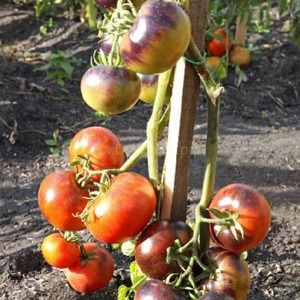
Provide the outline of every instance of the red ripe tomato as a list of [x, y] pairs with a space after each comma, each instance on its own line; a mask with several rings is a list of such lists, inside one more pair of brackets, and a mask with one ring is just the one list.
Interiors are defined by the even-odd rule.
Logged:
[[[225, 249], [239, 253], [245, 251], [252, 249], [264, 240], [269, 230], [271, 221], [271, 210], [268, 202], [265, 197], [252, 187], [244, 184], [234, 183], [236, 184], [231, 184], [219, 190], [213, 198], [209, 208], [214, 208], [222, 211], [226, 210], [230, 212], [237, 212], [238, 216], [237, 220], [243, 228], [244, 234], [243, 238], [238, 231], [238, 241], [233, 235], [229, 228], [219, 231], [222, 225], [212, 224], [210, 226], [210, 234], [213, 241]], [[210, 217], [215, 218], [215, 216], [210, 212]]]
[[45, 259], [51, 266], [59, 268], [65, 268], [70, 266], [75, 263], [78, 259], [80, 254], [80, 248], [77, 243], [73, 242], [69, 242], [65, 240], [63, 236], [59, 233], [52, 233], [43, 239], [41, 246], [41, 251]]
[[136, 173], [130, 172], [126, 172], [120, 174], [113, 178], [107, 191], [99, 195], [93, 202], [89, 208], [86, 223], [88, 229], [95, 238], [103, 242], [110, 243], [122, 243], [134, 237], [146, 226], [153, 214], [156, 206], [156, 194], [152, 185], [147, 179]]
[[176, 222], [168, 220], [158, 220], [160, 221], [155, 221], [148, 225], [142, 232], [139, 238], [138, 238], [134, 253], [136, 262], [144, 274], [148, 277], [162, 280], [169, 274], [179, 272], [181, 271], [176, 261], [172, 260], [170, 264], [166, 264], [167, 248], [168, 248], [174, 245], [175, 240], [179, 239], [182, 245], [186, 244], [191, 238], [193, 234], [192, 229], [185, 223], [180, 221]]
[[226, 54], [226, 50], [230, 48], [231, 44], [231, 38], [227, 36], [226, 31], [223, 29], [221, 28], [214, 30], [213, 35], [217, 37], [214, 37], [208, 41], [207, 45], [207, 49], [213, 57], [214, 56], [222, 56]]
[[187, 49], [190, 41], [191, 31], [191, 25], [189, 17], [181, 7], [172, 1], [160, 0], [148, 0], [143, 4], [138, 12], [137, 16], [131, 29], [123, 35], [120, 46], [120, 50], [124, 63], [132, 70], [138, 73], [145, 74], [154, 74], [161, 73], [173, 67], [182, 56]]
[[38, 193], [38, 202], [41, 212], [51, 225], [61, 230], [70, 231], [76, 231], [84, 229], [85, 225], [79, 217], [73, 215], [82, 213], [88, 201], [86, 198], [90, 196], [86, 190], [82, 189], [77, 185], [75, 172], [68, 170], [62, 170], [53, 172], [46, 176], [41, 183]]
[[109, 283], [112, 278], [114, 270], [114, 260], [111, 254], [104, 248], [95, 243], [87, 243], [83, 245], [88, 258], [84, 260], [78, 259], [75, 264], [63, 270], [67, 280], [73, 289], [78, 292], [87, 293], [91, 293], [101, 289], [105, 287]]
[[[124, 162], [125, 158], [123, 147], [119, 139], [113, 132], [106, 128], [98, 126], [94, 126], [83, 129], [76, 134], [71, 141], [69, 148], [69, 162], [80, 161], [82, 156], [83, 157], [87, 156], [89, 160], [89, 166], [91, 170], [95, 170], [112, 169], [121, 167]], [[73, 170], [80, 172], [82, 169], [82, 164], [80, 165], [73, 166]], [[100, 176], [94, 176], [92, 180], [99, 180]]]
[[[207, 264], [211, 264], [216, 270], [212, 277], [208, 279], [201, 283], [199, 288], [202, 289], [214, 292], [223, 293], [227, 294], [231, 296], [236, 300], [245, 300], [250, 286], [250, 275], [248, 266], [247, 262], [236, 253], [229, 251], [223, 249], [219, 247], [214, 247], [208, 249], [203, 259]], [[221, 299], [227, 299], [226, 297]]]
[[104, 65], [100, 65], [91, 68], [86, 71], [81, 80], [81, 91], [84, 101], [93, 109], [107, 115], [112, 115], [122, 113], [130, 109], [138, 101], [141, 88], [140, 80], [136, 73], [124, 67], [119, 67]]

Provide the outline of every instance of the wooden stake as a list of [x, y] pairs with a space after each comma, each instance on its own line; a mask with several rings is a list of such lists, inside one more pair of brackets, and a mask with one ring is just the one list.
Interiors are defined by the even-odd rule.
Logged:
[[[200, 91], [200, 83], [199, 78], [194, 69], [192, 64], [188, 63], [182, 58], [176, 65], [174, 80], [174, 85], [171, 100], [171, 110], [167, 148], [166, 159], [166, 167], [164, 187], [164, 195], [162, 203], [160, 217], [169, 219], [186, 221], [188, 191], [189, 183], [189, 170], [191, 150], [197, 107]], [[206, 31], [208, 5], [209, 1], [205, 0], [191, 0], [189, 10], [193, 30], [192, 35], [199, 46], [202, 51], [204, 47], [205, 29]]]
[[244, 47], [246, 43], [247, 35], [248, 23], [249, 13], [248, 11], [244, 13], [242, 17], [240, 16], [237, 17], [236, 27], [235, 38], [237, 44], [242, 46]]

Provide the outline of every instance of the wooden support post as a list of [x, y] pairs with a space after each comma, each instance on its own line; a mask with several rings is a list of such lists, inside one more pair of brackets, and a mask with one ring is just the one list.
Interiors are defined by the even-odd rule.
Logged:
[[[249, 11], [245, 11], [247, 12], [244, 12], [243, 16], [238, 16], [237, 19], [236, 24], [235, 39], [237, 44], [242, 46], [244, 47], [246, 43], [248, 26]], [[248, 9], [250, 9], [249, 7]]]
[[[170, 118], [166, 158], [166, 167], [164, 187], [164, 195], [162, 203], [160, 218], [170, 218], [174, 220], [186, 221], [188, 188], [189, 184], [189, 171], [190, 159], [196, 114], [200, 91], [200, 83], [199, 78], [191, 64], [186, 62], [183, 57], [176, 65], [174, 80], [174, 85], [171, 100], [171, 113]], [[192, 34], [199, 48], [203, 50], [205, 33], [207, 22], [208, 0], [190, 0], [189, 13], [193, 30]]]

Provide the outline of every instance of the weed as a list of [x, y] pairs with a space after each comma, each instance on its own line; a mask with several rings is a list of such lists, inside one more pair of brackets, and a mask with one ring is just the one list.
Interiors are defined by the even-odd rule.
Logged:
[[74, 70], [74, 66], [78, 66], [81, 64], [81, 60], [75, 57], [71, 56], [72, 57], [67, 57], [64, 52], [60, 51], [56, 53], [51, 54], [50, 58], [48, 63], [41, 67], [35, 69], [34, 71], [43, 71], [47, 72], [47, 76], [46, 76], [45, 80], [55, 80], [58, 85], [62, 87], [65, 83], [65, 80], [67, 80], [71, 78]]

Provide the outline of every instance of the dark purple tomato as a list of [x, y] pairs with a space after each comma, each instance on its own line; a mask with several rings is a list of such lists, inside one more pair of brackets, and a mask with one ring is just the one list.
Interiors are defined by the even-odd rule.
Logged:
[[134, 300], [185, 300], [186, 298], [182, 295], [178, 293], [171, 287], [162, 281], [155, 279], [150, 279], [140, 286], [136, 292], [134, 298]]
[[215, 274], [212, 274], [212, 277], [205, 280], [201, 283], [199, 287], [201, 290], [205, 290], [214, 292], [225, 293], [231, 296], [236, 300], [245, 300], [250, 286], [250, 275], [248, 265], [246, 261], [238, 254], [234, 252], [223, 249], [219, 247], [212, 247], [207, 250], [206, 255], [203, 259], [206, 264], [211, 264], [212, 267], [216, 269]]
[[[223, 211], [225, 210], [234, 213], [235, 211], [238, 215], [237, 220], [243, 229], [243, 236], [238, 232], [238, 239], [235, 238], [229, 227], [221, 230], [222, 225], [218, 224], [210, 224], [210, 234], [213, 241], [217, 244], [225, 249], [239, 253], [253, 249], [264, 240], [269, 230], [271, 221], [271, 210], [268, 202], [266, 198], [254, 188], [245, 184], [236, 183], [234, 184], [230, 184], [219, 190], [213, 198], [209, 208], [214, 208]], [[216, 218], [211, 212], [210, 214], [212, 218]]]
[[116, 7], [117, 6], [117, 2], [119, 1], [115, 0], [95, 0], [95, 3], [99, 6], [106, 9], [112, 9]]
[[99, 43], [99, 49], [101, 49], [105, 54], [109, 54], [112, 48], [114, 37], [111, 35], [105, 32], [101, 37]]
[[139, 97], [140, 99], [141, 100], [147, 103], [153, 104], [154, 102], [158, 86], [158, 75], [148, 75], [138, 74], [139, 77], [141, 81], [141, 92]]
[[236, 300], [233, 297], [225, 293], [217, 292], [211, 292], [213, 291], [209, 292], [204, 295], [197, 300]]
[[161, 73], [173, 67], [186, 50], [190, 42], [191, 30], [191, 25], [189, 17], [182, 8], [172, 1], [160, 0], [147, 0], [141, 7], [139, 11], [132, 27], [122, 38], [120, 46], [121, 55], [125, 64], [132, 70], [138, 73], [145, 74], [154, 74]]
[[128, 110], [138, 101], [141, 89], [141, 83], [139, 77], [132, 71], [124, 67], [117, 67], [104, 65], [100, 65], [88, 69], [81, 79], [81, 91], [84, 101], [95, 110], [107, 115], [119, 114]]
[[182, 245], [186, 244], [191, 238], [193, 233], [191, 228], [186, 223], [178, 221], [178, 222], [167, 220], [158, 220], [160, 221], [155, 221], [148, 225], [142, 232], [139, 238], [138, 238], [134, 253], [136, 261], [143, 273], [148, 277], [156, 279], [164, 279], [169, 273], [176, 273], [181, 271], [176, 261], [172, 260], [170, 264], [166, 264], [167, 248], [174, 245], [175, 240], [179, 239]]

